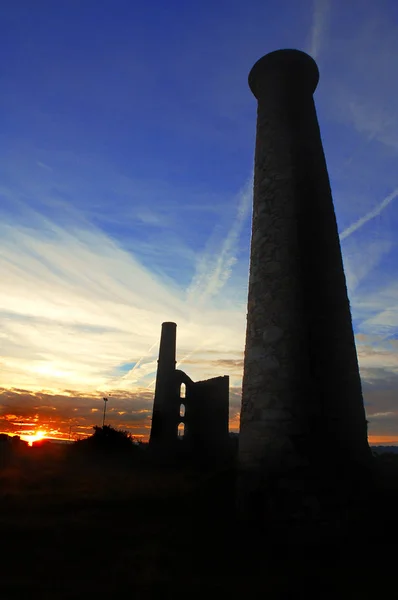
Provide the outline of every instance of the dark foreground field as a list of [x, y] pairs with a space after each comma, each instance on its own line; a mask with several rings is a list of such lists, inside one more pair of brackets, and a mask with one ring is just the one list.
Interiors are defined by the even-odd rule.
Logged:
[[278, 540], [264, 534], [260, 540], [243, 535], [233, 509], [234, 470], [230, 468], [213, 472], [154, 467], [135, 460], [101, 460], [69, 454], [66, 447], [27, 449], [13, 455], [1, 456], [0, 481], [0, 526], [2, 545], [0, 568], [0, 599], [25, 598], [55, 599], [78, 598], [154, 598], [161, 597], [210, 598], [214, 597], [269, 598], [398, 598], [396, 571], [398, 461], [396, 457], [377, 458], [380, 482], [365, 500], [365, 506], [350, 512], [351, 531], [321, 544], [293, 543], [282, 536]]

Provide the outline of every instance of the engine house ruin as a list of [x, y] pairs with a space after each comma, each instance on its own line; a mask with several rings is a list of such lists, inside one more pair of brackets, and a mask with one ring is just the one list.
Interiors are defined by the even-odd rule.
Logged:
[[229, 443], [229, 376], [221, 376], [202, 381], [195, 382], [184, 372], [176, 368], [176, 323], [170, 322], [164, 322], [162, 326], [150, 438], [149, 443], [151, 449], [168, 454], [176, 449], [182, 441], [187, 450], [202, 457], [215, 459], [224, 455]]

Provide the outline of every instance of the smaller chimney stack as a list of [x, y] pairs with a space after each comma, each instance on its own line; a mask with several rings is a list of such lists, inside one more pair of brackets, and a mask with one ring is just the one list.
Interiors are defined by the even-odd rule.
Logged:
[[159, 443], [163, 444], [168, 442], [172, 443], [174, 439], [174, 425], [173, 420], [167, 420], [168, 408], [174, 404], [169, 402], [169, 396], [174, 390], [174, 386], [176, 359], [176, 331], [177, 325], [173, 322], [163, 322], [162, 326], [155, 391], [150, 440], [150, 446]]

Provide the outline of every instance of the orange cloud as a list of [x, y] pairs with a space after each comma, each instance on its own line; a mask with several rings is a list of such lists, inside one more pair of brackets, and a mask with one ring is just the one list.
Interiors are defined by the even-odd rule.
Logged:
[[[46, 437], [76, 439], [91, 434], [93, 426], [102, 424], [103, 404], [102, 394], [84, 394], [71, 390], [58, 394], [54, 394], [47, 392], [38, 392], [21, 389], [10, 389], [0, 388], [0, 430], [7, 433], [23, 436], [34, 436], [39, 429], [46, 432]], [[120, 390], [108, 392], [108, 401], [106, 415], [106, 423], [115, 427], [129, 431], [135, 436], [146, 440], [149, 436], [151, 424], [153, 392], [146, 389], [135, 391]], [[231, 387], [230, 392], [230, 430], [235, 431], [239, 430], [240, 389]]]
[[398, 435], [370, 435], [368, 439], [369, 439], [369, 444], [374, 445], [389, 445], [398, 444]]
[[[92, 434], [93, 426], [102, 424], [103, 406], [103, 394], [84, 394], [71, 390], [58, 394], [46, 392], [37, 392], [21, 389], [10, 389], [0, 388], [0, 430], [7, 433], [23, 436], [33, 436], [39, 429], [46, 432], [47, 437], [76, 439]], [[120, 390], [108, 392], [108, 401], [106, 415], [106, 423], [115, 427], [129, 431], [132, 435], [147, 440], [150, 432], [153, 400], [153, 391], [142, 388], [137, 391]], [[373, 403], [368, 407], [369, 417], [371, 423], [369, 441], [371, 445], [383, 445], [398, 444], [398, 416], [390, 410], [395, 397], [386, 396], [378, 390], [377, 401], [378, 412], [372, 413]], [[241, 387], [230, 387], [230, 410], [229, 429], [234, 432], [239, 431], [240, 419]]]

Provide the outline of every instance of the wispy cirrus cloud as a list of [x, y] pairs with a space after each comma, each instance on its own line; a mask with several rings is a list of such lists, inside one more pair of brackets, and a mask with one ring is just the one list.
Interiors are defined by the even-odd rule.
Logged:
[[[394, 413], [395, 347], [387, 345], [397, 334], [395, 254], [396, 204], [391, 196], [396, 187], [397, 124], [395, 66], [398, 36], [394, 11], [384, 3], [309, 1], [302, 4], [288, 0], [284, 12], [275, 0], [248, 12], [243, 6], [231, 6], [229, 22], [221, 12], [204, 10], [192, 29], [168, 11], [170, 36], [180, 43], [162, 44], [163, 66], [159, 73], [158, 48], [145, 45], [150, 38], [135, 19], [136, 36], [110, 10], [103, 30], [98, 19], [96, 34], [102, 33], [105, 68], [85, 34], [66, 56], [42, 24], [54, 9], [34, 12], [40, 27], [31, 27], [25, 38], [16, 20], [9, 24], [27, 60], [11, 62], [2, 83], [1, 107], [9, 125], [0, 138], [0, 319], [0, 373], [3, 387], [25, 389], [34, 396], [30, 410], [24, 413], [20, 395], [10, 396], [10, 407], [14, 406], [33, 423], [56, 412], [74, 415], [81, 406], [83, 422], [88, 428], [103, 394], [111, 393], [120, 418], [143, 422], [140, 392], [152, 396], [161, 321], [174, 320], [178, 323], [177, 360], [194, 380], [229, 373], [234, 424], [238, 422], [246, 310], [251, 190], [234, 194], [250, 169], [254, 144], [255, 103], [247, 87], [247, 72], [263, 53], [285, 46], [306, 47], [320, 65], [321, 79], [315, 96], [333, 184], [368, 411], [372, 414]], [[68, 26], [78, 42], [82, 33], [71, 10]], [[32, 76], [42, 83], [31, 97]], [[132, 66], [123, 56], [145, 57]], [[210, 42], [203, 53], [203, 34]], [[270, 26], [264, 39], [264, 17]], [[37, 44], [48, 51], [34, 53]], [[37, 394], [49, 394], [40, 404]], [[82, 58], [81, 46], [89, 53]], [[25, 52], [25, 41], [33, 51]]]
[[[214, 306], [210, 296], [202, 298], [201, 315], [196, 311], [193, 319], [193, 309], [178, 282], [156, 274], [102, 230], [91, 224], [75, 210], [69, 211], [66, 227], [26, 205], [21, 224], [16, 214], [12, 218], [12, 225], [4, 221], [0, 226], [0, 275], [4, 284], [0, 293], [0, 312], [3, 324], [0, 343], [0, 350], [3, 385], [27, 387], [32, 390], [65, 388], [71, 380], [83, 390], [117, 389], [124, 386], [144, 385], [155, 373], [160, 326], [162, 320], [175, 320], [179, 326], [179, 346], [181, 353], [194, 349], [200, 339], [205, 351], [218, 348], [221, 356], [231, 331], [241, 334], [243, 329], [232, 308], [231, 319]], [[224, 244], [221, 265], [230, 265], [232, 248], [239, 234], [236, 226]], [[126, 374], [122, 366], [128, 363], [135, 364]], [[239, 334], [235, 347], [239, 351]], [[194, 370], [200, 376], [200, 366]], [[213, 298], [218, 290], [213, 288]]]
[[391, 14], [385, 3], [369, 3], [364, 11], [363, 4], [358, 0], [353, 0], [350, 6], [340, 3], [333, 3], [333, 21], [331, 25], [335, 34], [328, 39], [327, 63], [329, 77], [324, 79], [322, 93], [329, 110], [336, 121], [352, 127], [363, 138], [363, 143], [379, 142], [394, 153], [398, 148], [398, 118], [395, 100], [397, 89], [397, 82], [391, 74], [395, 72], [398, 47], [397, 35], [398, 31], [396, 20]]

